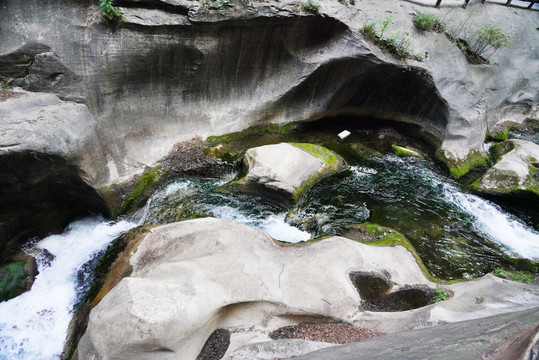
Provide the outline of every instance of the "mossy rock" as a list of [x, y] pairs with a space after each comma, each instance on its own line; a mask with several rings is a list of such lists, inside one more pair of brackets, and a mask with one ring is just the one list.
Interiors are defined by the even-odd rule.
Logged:
[[346, 168], [346, 162], [337, 154], [320, 145], [307, 143], [280, 143], [251, 148], [246, 152], [243, 162], [245, 171], [243, 171], [244, 176], [218, 189], [219, 192], [232, 192], [249, 193], [275, 201], [287, 203], [296, 201], [319, 180]]
[[10, 261], [0, 264], [0, 301], [6, 301], [15, 297], [16, 297], [30, 289], [37, 274], [37, 266], [34, 258], [27, 255], [18, 255]]
[[445, 164], [449, 169], [450, 173], [455, 179], [459, 179], [466, 175], [472, 170], [477, 170], [483, 172], [490, 167], [491, 163], [489, 158], [487, 154], [483, 154], [476, 150], [472, 149], [466, 158], [462, 160], [455, 160], [445, 154], [447, 153], [441, 149], [436, 150], [436, 158]]
[[424, 156], [418, 151], [414, 149], [408, 148], [403, 147], [395, 145], [391, 145], [397, 155], [401, 157], [418, 157], [423, 158]]

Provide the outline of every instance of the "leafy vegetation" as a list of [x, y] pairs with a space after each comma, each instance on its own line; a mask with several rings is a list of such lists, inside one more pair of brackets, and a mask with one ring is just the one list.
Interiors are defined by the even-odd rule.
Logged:
[[440, 287], [437, 287], [435, 290], [435, 296], [433, 300], [434, 302], [438, 302], [443, 301], [447, 299], [448, 295], [444, 289]]
[[413, 22], [415, 26], [418, 30], [424, 31], [428, 31], [443, 32], [444, 27], [439, 17], [433, 14], [422, 12], [417, 15], [413, 18]]
[[113, 6], [113, 1], [111, 0], [100, 0], [99, 4], [101, 17], [108, 22], [113, 21], [124, 21], [125, 19], [121, 11], [120, 11]]
[[505, 33], [501, 26], [492, 24], [483, 24], [474, 32], [471, 31], [471, 24], [475, 23], [472, 19], [474, 13], [472, 10], [464, 19], [455, 24], [449, 25], [442, 21], [446, 34], [450, 40], [458, 46], [471, 64], [489, 64], [489, 58], [500, 48], [509, 45], [511, 37]]
[[317, 14], [319, 10], [319, 4], [313, 1], [309, 0], [308, 2], [302, 4], [302, 7], [304, 11], [309, 12], [315, 14]]
[[510, 42], [510, 38], [503, 30], [499, 25], [485, 24], [480, 26], [478, 30], [474, 33], [473, 38], [473, 42], [470, 48], [472, 51], [481, 56], [489, 52], [490, 53], [487, 59], [496, 51], [501, 47], [508, 46]]
[[393, 21], [393, 16], [389, 16], [382, 20], [377, 22], [370, 22], [364, 25], [360, 30], [361, 34], [366, 38], [374, 43], [382, 49], [384, 49], [391, 53], [395, 58], [403, 60], [407, 58], [411, 58], [419, 61], [423, 60], [422, 56], [412, 54], [409, 48], [413, 37], [410, 33], [401, 29], [398, 29], [392, 33], [389, 37], [385, 36], [389, 26]]
[[530, 274], [522, 273], [524, 272], [510, 271], [504, 270], [500, 268], [496, 268], [492, 273], [497, 276], [501, 278], [510, 279], [520, 282], [525, 283], [529, 283], [533, 282], [534, 278], [534, 276]]

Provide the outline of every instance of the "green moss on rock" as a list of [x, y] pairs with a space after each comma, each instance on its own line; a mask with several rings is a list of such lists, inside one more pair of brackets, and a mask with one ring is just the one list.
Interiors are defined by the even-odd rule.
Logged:
[[446, 156], [445, 152], [440, 148], [436, 153], [436, 157], [448, 167], [451, 174], [454, 178], [458, 179], [462, 177], [468, 173], [473, 169], [478, 168], [487, 168], [491, 165], [488, 155], [479, 153], [476, 149], [472, 149], [468, 155], [465, 160], [454, 160]]
[[152, 189], [154, 184], [156, 184], [159, 180], [160, 175], [159, 168], [150, 168], [148, 167], [136, 182], [133, 190], [125, 199], [122, 204], [114, 215], [116, 217], [124, 214], [136, 206], [140, 206], [142, 202], [146, 201], [148, 199], [150, 190]]
[[403, 157], [419, 157], [420, 155], [417, 151], [410, 149], [409, 149], [395, 145], [392, 145], [392, 147], [397, 155]]
[[37, 273], [37, 269], [34, 258], [28, 257], [27, 259], [10, 261], [0, 265], [0, 301], [6, 301], [19, 295], [30, 289], [33, 282], [34, 277]]
[[302, 150], [323, 161], [323, 167], [318, 173], [307, 180], [301, 187], [297, 188], [293, 196], [293, 200], [296, 201], [309, 189], [322, 178], [330, 175], [342, 170], [345, 164], [344, 160], [334, 152], [322, 146], [308, 143], [299, 143], [291, 142], [290, 144]]
[[494, 163], [498, 162], [501, 157], [506, 154], [513, 150], [515, 148], [514, 144], [510, 141], [505, 141], [494, 145], [490, 147], [489, 152], [491, 156]]

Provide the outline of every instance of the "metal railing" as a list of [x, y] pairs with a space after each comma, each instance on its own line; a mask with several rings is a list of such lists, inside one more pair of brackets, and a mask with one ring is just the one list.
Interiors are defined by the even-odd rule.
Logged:
[[[529, 0], [530, 4], [525, 8], [531, 10], [536, 2], [538, 1], [536, 0]], [[438, 8], [441, 6], [442, 2], [442, 0], [436, 0], [436, 2], [435, 7]], [[465, 8], [466, 8], [470, 0], [464, 0], [463, 3], [462, 7]], [[506, 1], [505, 6], [510, 6], [513, 0], [507, 0], [507, 3]], [[486, 0], [481, 0], [479, 1], [483, 4], [485, 4]]]

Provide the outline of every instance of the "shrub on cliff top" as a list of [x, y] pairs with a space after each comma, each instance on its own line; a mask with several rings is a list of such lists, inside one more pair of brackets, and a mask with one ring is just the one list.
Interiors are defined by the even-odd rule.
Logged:
[[121, 21], [125, 20], [125, 19], [121, 11], [120, 11], [113, 6], [113, 4], [112, 0], [100, 0], [99, 6], [100, 8], [100, 14], [102, 18], [108, 22], [113, 21]]

